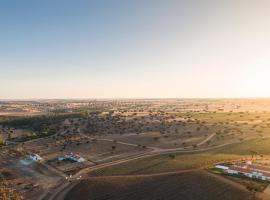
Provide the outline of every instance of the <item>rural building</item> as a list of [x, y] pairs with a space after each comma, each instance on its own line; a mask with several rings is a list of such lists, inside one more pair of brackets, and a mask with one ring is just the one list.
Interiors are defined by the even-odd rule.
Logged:
[[263, 180], [267, 180], [270, 181], [270, 168], [268, 167], [261, 166], [248, 163], [237, 163], [233, 165], [224, 170], [226, 172], [229, 174], [232, 174], [243, 175], [250, 178], [254, 178]]
[[62, 156], [58, 157], [58, 160], [61, 161], [67, 159], [77, 162], [82, 162], [86, 161], [84, 158], [76, 154], [70, 153], [68, 153]]
[[215, 168], [224, 170], [228, 170], [230, 168], [228, 166], [220, 165], [216, 165]]
[[42, 160], [42, 156], [41, 158], [38, 154], [32, 154], [28, 157], [34, 161], [41, 161]]

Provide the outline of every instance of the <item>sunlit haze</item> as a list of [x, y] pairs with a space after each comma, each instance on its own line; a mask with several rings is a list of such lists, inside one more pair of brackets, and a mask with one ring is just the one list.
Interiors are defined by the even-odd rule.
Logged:
[[88, 1], [79, 0], [73, 1], [55, 0], [38, 1], [34, 0], [0, 1], [0, 99], [45, 98], [182, 98], [197, 97], [201, 98], [216, 97], [270, 97], [270, 1], [262, 0], [171, 0], [167, 1], [159, 0]]

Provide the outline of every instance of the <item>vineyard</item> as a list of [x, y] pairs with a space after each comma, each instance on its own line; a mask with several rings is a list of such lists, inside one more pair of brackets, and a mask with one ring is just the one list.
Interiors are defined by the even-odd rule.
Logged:
[[111, 200], [126, 200], [124, 199], [134, 200], [138, 199], [143, 200], [172, 200], [176, 199], [195, 200], [221, 199], [225, 200], [236, 199], [243, 199], [248, 200], [255, 199], [255, 197], [243, 187], [230, 182], [221, 180], [203, 171], [194, 171], [186, 173], [173, 175], [149, 176], [105, 177], [100, 177], [84, 180], [70, 190], [65, 199], [66, 200], [78, 199], [85, 200], [93, 199], [98, 200], [110, 199]]

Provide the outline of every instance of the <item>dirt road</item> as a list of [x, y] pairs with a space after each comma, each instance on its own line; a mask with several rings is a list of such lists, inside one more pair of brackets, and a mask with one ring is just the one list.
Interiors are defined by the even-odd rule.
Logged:
[[[139, 159], [160, 155], [171, 153], [180, 153], [178, 152], [184, 153], [188, 153], [205, 151], [222, 147], [230, 144], [232, 143], [226, 143], [228, 144], [223, 144], [218, 146], [206, 148], [204, 149], [194, 149], [190, 150], [180, 151], [177, 149], [176, 151], [172, 151], [172, 149], [171, 149], [167, 151], [160, 150], [162, 151], [149, 152], [142, 154], [132, 158], [128, 158], [116, 161], [103, 164], [83, 169], [73, 176], [72, 180], [69, 180], [72, 182], [64, 181], [63, 180], [63, 184], [58, 188], [51, 192], [51, 195], [47, 198], [43, 198], [46, 200], [59, 200], [63, 199], [64, 195], [71, 189], [73, 185], [81, 179], [86, 178], [83, 176], [91, 171], [92, 171], [103, 168], [108, 167], [119, 164]], [[170, 174], [184, 172], [186, 171], [184, 170], [176, 172], [171, 172], [156, 174], [159, 175], [166, 174]], [[147, 176], [149, 175], [144, 175]]]

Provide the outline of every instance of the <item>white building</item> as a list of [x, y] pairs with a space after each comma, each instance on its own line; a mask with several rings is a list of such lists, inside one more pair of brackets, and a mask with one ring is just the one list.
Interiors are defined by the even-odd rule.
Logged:
[[58, 157], [58, 161], [59, 160], [69, 159], [72, 160], [76, 162], [82, 162], [86, 161], [84, 158], [76, 154], [70, 153], [66, 154], [64, 156]]
[[215, 168], [224, 170], [228, 170], [229, 168], [229, 167], [222, 165], [216, 165]]
[[254, 178], [263, 180], [267, 180], [270, 181], [270, 168], [265, 167], [256, 165], [242, 164], [236, 164], [236, 165], [229, 167], [230, 168], [225, 171], [229, 174], [232, 174], [243, 175], [250, 178]]
[[41, 158], [38, 154], [32, 154], [28, 157], [34, 161], [41, 161], [42, 160], [42, 156]]

